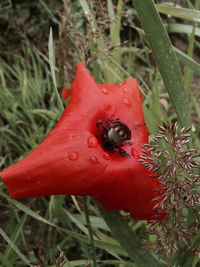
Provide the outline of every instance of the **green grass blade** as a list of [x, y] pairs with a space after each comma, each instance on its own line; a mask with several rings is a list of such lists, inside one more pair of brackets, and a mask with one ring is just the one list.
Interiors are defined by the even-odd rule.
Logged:
[[[72, 266], [68, 260], [69, 259], [66, 259], [66, 263], [62, 266], [65, 267], [72, 267]], [[57, 266], [56, 265], [56, 267], [57, 267]]]
[[[186, 90], [189, 92], [190, 88], [191, 80], [192, 82], [192, 74], [191, 69], [187, 66], [185, 66], [184, 75], [184, 82]], [[193, 30], [191, 34], [189, 44], [188, 51], [188, 55], [191, 59], [193, 57], [194, 45], [195, 40], [195, 36], [196, 22], [193, 26]]]
[[7, 267], [13, 267], [13, 264], [9, 261], [11, 260], [7, 258], [4, 254], [0, 252], [0, 263], [4, 265], [0, 265], [2, 267], [2, 266]]
[[158, 66], [164, 82], [169, 94], [171, 100], [175, 109], [179, 120], [181, 125], [186, 127], [191, 125], [190, 110], [189, 111], [188, 95], [184, 87], [183, 79], [179, 65], [176, 57], [171, 43], [165, 28], [162, 22], [158, 12], [152, 0], [132, 0], [135, 7], [144, 30], [152, 49], [152, 51]]
[[[115, 14], [113, 4], [111, 0], [108, 0], [107, 3], [107, 7], [109, 16], [111, 20], [112, 21], [116, 20], [115, 19]], [[112, 23], [110, 25], [110, 32], [111, 38], [112, 40], [112, 36], [114, 35], [114, 24]]]
[[[94, 216], [90, 215], [90, 220], [93, 227], [104, 230], [109, 231], [109, 228], [108, 227], [103, 219], [103, 218], [96, 216]], [[84, 216], [77, 214], [72, 215], [84, 225], [86, 225], [86, 222]]]
[[[90, 8], [87, 0], [79, 0], [81, 6], [90, 25], [92, 31], [97, 31], [98, 29], [98, 28], [95, 18], [91, 9]], [[103, 50], [106, 46], [102, 37], [96, 38], [94, 35], [95, 42], [97, 42], [98, 46], [102, 48]]]
[[135, 234], [131, 229], [128, 224], [124, 219], [119, 212], [115, 211], [110, 212], [106, 212], [101, 204], [97, 203], [97, 205], [105, 221], [109, 227], [113, 235], [121, 245], [123, 248], [127, 253], [134, 261], [137, 265], [143, 267], [148, 266], [152, 266], [156, 267], [158, 266], [162, 266], [150, 253], [150, 252], [144, 249], [141, 249], [141, 243], [139, 239], [137, 238]]
[[52, 77], [55, 90], [57, 98], [60, 114], [61, 115], [64, 110], [64, 107], [61, 99], [57, 89], [57, 85], [55, 71], [55, 65], [54, 54], [53, 41], [53, 37], [52, 28], [50, 28], [49, 39], [48, 47], [49, 49], [49, 61]]
[[[138, 266], [132, 263], [133, 262], [114, 260], [99, 260], [97, 261], [100, 267], [101, 266], [121, 266], [132, 267], [136, 267]], [[73, 260], [69, 262], [69, 261], [65, 263], [62, 267], [66, 267], [70, 266], [67, 264], [70, 263], [72, 267], [79, 266], [77, 267], [83, 266], [87, 266], [88, 262], [88, 259], [82, 259], [84, 260], [80, 259], [82, 260]], [[52, 266], [48, 266], [51, 267], [58, 267], [55, 265], [50, 265]]]
[[113, 47], [116, 46], [113, 51], [113, 56], [112, 56], [120, 65], [121, 60], [120, 59], [120, 51], [119, 47], [117, 47], [120, 43], [121, 42], [120, 39], [121, 21], [123, 6], [123, 2], [122, 0], [118, 0], [117, 9], [115, 15], [114, 9], [112, 3], [113, 2], [109, 0], [107, 4], [108, 8], [108, 13], [111, 19], [110, 30], [111, 39], [111, 43]]
[[96, 30], [97, 28], [97, 26], [92, 13], [88, 4], [87, 0], [79, 0], [81, 6], [84, 12], [88, 19], [89, 25], [90, 23], [91, 28]]
[[116, 21], [114, 23], [114, 27], [111, 43], [113, 44], [111, 45], [115, 45], [119, 43], [120, 43], [120, 33], [121, 23], [121, 19], [123, 6], [123, 2], [124, 1], [120, 0], [118, 1], [117, 10], [117, 11], [115, 19]]
[[156, 6], [157, 9], [160, 13], [170, 15], [176, 17], [196, 22], [200, 22], [200, 11], [190, 9], [186, 8], [180, 8], [171, 6], [157, 5]]
[[70, 219], [74, 224], [75, 222], [75, 224], [81, 231], [87, 235], [88, 235], [88, 231], [87, 227], [84, 226], [83, 223], [74, 216], [72, 215], [74, 214], [72, 214], [65, 209], [63, 209], [66, 214]]
[[[178, 24], [179, 23], [175, 24], [169, 23], [171, 24], [167, 24], [166, 27], [167, 31], [171, 33], [184, 33], [188, 35], [190, 35], [191, 34], [193, 30], [193, 26], [192, 25]], [[195, 31], [195, 36], [200, 36], [200, 28], [196, 28]]]
[[53, 12], [48, 6], [45, 2], [46, 1], [39, 0], [39, 2], [44, 10], [45, 10], [51, 19], [55, 24], [59, 24], [60, 22], [55, 16], [53, 13]]
[[[12, 199], [8, 196], [2, 192], [0, 192], [0, 195], [6, 199], [7, 201], [12, 203], [17, 208], [38, 221], [53, 227], [67, 234], [72, 237], [73, 237], [82, 242], [88, 243], [90, 242], [88, 236], [80, 234], [64, 228], [60, 227], [46, 219], [41, 216], [20, 202], [16, 200]], [[99, 248], [103, 249], [109, 252], [110, 251], [116, 253], [125, 254], [124, 249], [122, 248], [117, 244], [113, 244], [109, 243], [99, 240], [95, 240], [95, 246]]]
[[197, 74], [200, 75], [200, 64], [196, 62], [196, 61], [186, 54], [177, 48], [174, 47], [174, 50], [178, 59], [187, 66], [193, 71]]
[[[195, 34], [197, 26], [197, 23], [194, 23], [193, 26], [192, 32], [189, 39], [188, 53], [188, 57], [189, 55], [192, 59], [193, 56], [195, 44]], [[187, 66], [186, 65], [184, 72], [184, 83], [187, 91], [189, 92], [193, 74], [192, 73], [191, 69]], [[195, 2], [195, 7], [197, 10], [199, 9], [200, 1], [198, 0], [196, 1]]]
[[29, 261], [25, 256], [13, 242], [7, 235], [3, 230], [4, 229], [0, 228], [0, 234], [4, 240], [8, 243], [10, 247], [14, 250], [21, 260], [29, 266], [32, 266]]
[[[11, 238], [13, 243], [16, 244], [17, 241], [21, 233], [22, 233], [24, 224], [26, 220], [27, 216], [25, 213], [20, 219], [20, 221], [18, 225], [14, 231], [14, 233], [13, 233]], [[8, 258], [12, 248], [9, 246], [8, 246], [5, 252], [5, 257]]]

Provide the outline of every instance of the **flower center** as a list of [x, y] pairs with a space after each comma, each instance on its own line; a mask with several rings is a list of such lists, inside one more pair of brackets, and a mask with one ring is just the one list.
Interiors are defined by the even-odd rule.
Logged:
[[128, 153], [120, 147], [126, 144], [132, 144], [131, 140], [128, 143], [128, 139], [129, 141], [131, 137], [131, 132], [126, 124], [122, 123], [119, 119], [113, 120], [108, 118], [104, 124], [102, 126], [102, 122], [103, 121], [99, 120], [96, 122], [97, 126], [101, 131], [101, 140], [102, 144], [105, 149], [113, 152], [117, 152], [123, 157], [130, 157]]

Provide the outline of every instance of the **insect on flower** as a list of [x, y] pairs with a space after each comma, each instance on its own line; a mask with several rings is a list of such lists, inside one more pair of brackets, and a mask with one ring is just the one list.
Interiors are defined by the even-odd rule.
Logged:
[[102, 121], [100, 120], [99, 119], [96, 123], [98, 128], [102, 131], [101, 136], [102, 143], [105, 149], [109, 150], [113, 152], [117, 151], [118, 149], [119, 154], [123, 157], [127, 157], [129, 158], [130, 156], [125, 150], [120, 147], [126, 144], [128, 144], [132, 145], [133, 143], [132, 141], [128, 141], [131, 137], [131, 132], [126, 124], [122, 123], [118, 118], [115, 120], [111, 119], [108, 118], [102, 128]]

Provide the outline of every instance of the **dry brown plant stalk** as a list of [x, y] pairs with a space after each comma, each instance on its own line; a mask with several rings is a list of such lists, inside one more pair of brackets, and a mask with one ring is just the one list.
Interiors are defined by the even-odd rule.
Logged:
[[148, 247], [159, 253], [161, 255], [175, 255], [196, 254], [200, 255], [199, 250], [195, 242], [193, 237], [198, 233], [200, 226], [199, 208], [200, 200], [199, 188], [200, 180], [200, 176], [196, 174], [200, 166], [200, 162], [197, 160], [200, 155], [195, 149], [187, 149], [191, 137], [190, 128], [179, 128], [177, 123], [163, 123], [163, 126], [159, 126], [159, 131], [157, 136], [153, 137], [154, 145], [144, 145], [143, 149], [143, 153], [141, 161], [146, 167], [154, 172], [153, 176], [158, 177], [158, 179], [163, 186], [163, 189], [160, 193], [161, 201], [153, 208], [160, 210], [166, 209], [166, 215], [164, 219], [160, 221], [151, 220], [149, 224], [147, 232], [155, 237], [155, 241], [146, 243]]

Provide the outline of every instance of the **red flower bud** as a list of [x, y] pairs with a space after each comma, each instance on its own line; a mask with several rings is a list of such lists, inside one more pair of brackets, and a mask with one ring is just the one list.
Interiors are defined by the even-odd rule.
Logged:
[[151, 200], [158, 196], [158, 189], [163, 187], [158, 182], [156, 178], [148, 177], [152, 174], [139, 161], [142, 144], [148, 143], [148, 130], [145, 124], [142, 108], [142, 97], [136, 80], [132, 78], [128, 78], [121, 85], [116, 85], [111, 83], [103, 84], [97, 84], [89, 74], [81, 63], [77, 66], [77, 73], [71, 88], [71, 97], [68, 104], [59, 121], [43, 142], [21, 161], [3, 170], [0, 174], [4, 183], [8, 188], [9, 193], [12, 198], [33, 197], [62, 194], [81, 195], [90, 195], [103, 204], [107, 211], [114, 210], [125, 210], [130, 212], [132, 217], [136, 219], [154, 219], [154, 215], [158, 215], [157, 219], [161, 219], [164, 214], [158, 214], [154, 207], [156, 202]]

